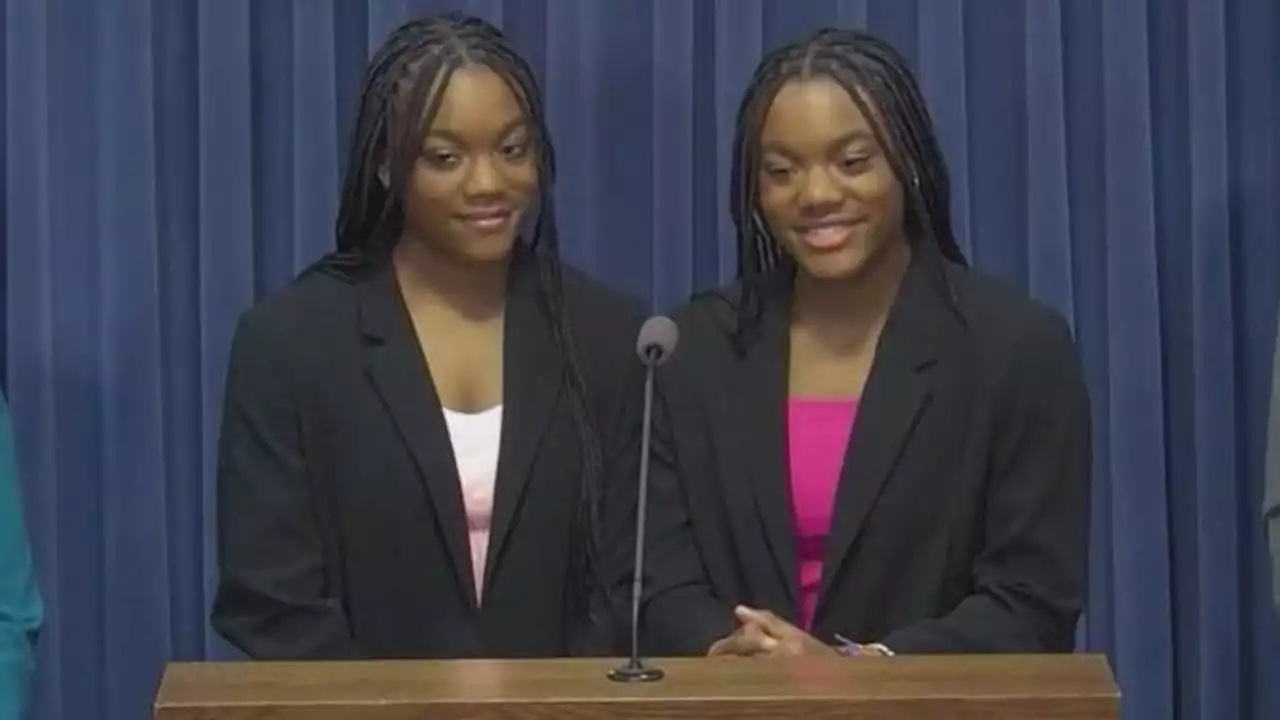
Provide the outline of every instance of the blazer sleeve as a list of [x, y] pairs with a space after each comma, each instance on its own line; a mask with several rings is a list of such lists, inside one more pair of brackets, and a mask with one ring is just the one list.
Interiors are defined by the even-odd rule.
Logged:
[[594, 537], [586, 539], [595, 544], [597, 567], [593, 569], [593, 576], [585, 579], [592, 587], [592, 607], [588, 617], [575, 620], [575, 626], [571, 632], [571, 654], [577, 656], [615, 656], [629, 653], [628, 643], [630, 595], [629, 575], [633, 555], [634, 519], [628, 515], [634, 509], [627, 504], [628, 493], [634, 493], [639, 464], [642, 376], [637, 371], [639, 364], [630, 348], [643, 316], [636, 303], [618, 314], [623, 319], [609, 324], [626, 329], [609, 338], [617, 342], [599, 344], [619, 351], [592, 358], [604, 373], [598, 384], [603, 399], [597, 422], [601, 435], [602, 484], [598, 498], [598, 523]]
[[337, 659], [358, 657], [342, 604], [327, 582], [324, 552], [300, 430], [301, 420], [286, 348], [279, 331], [250, 312], [242, 318], [234, 336], [227, 377], [217, 468], [217, 525], [220, 577], [211, 614], [211, 624], [221, 636], [255, 659]]
[[880, 642], [895, 653], [987, 652], [1070, 652], [1074, 646], [1074, 632], [1085, 598], [1092, 453], [1089, 402], [1082, 370], [1066, 323], [1055, 314], [1050, 322], [1038, 323], [1015, 345], [1011, 369], [1002, 379], [1001, 417], [996, 418], [983, 522], [983, 541], [972, 570], [972, 593], [946, 616], [922, 621], [892, 632]]
[[[640, 631], [643, 650], [646, 654], [669, 656], [704, 656], [712, 643], [734, 631], [737, 625], [731, 608], [716, 597], [705, 568], [690, 514], [688, 496], [683, 486], [669, 412], [661, 382], [655, 391], [649, 472], [643, 606]], [[630, 486], [630, 508], [636, 508], [636, 484], [633, 480]], [[629, 534], [634, 534], [635, 516], [633, 511], [628, 526]], [[628, 574], [626, 598], [631, 597]], [[634, 542], [627, 543], [634, 554]], [[626, 567], [634, 568], [634, 559]]]
[[20, 718], [27, 701], [34, 661], [33, 655], [37, 638], [43, 619], [43, 605], [33, 572], [31, 554], [25, 530], [9, 414], [5, 403], [0, 398], [0, 718]]
[[1272, 578], [1272, 594], [1276, 612], [1280, 615], [1280, 329], [1278, 327], [1272, 379], [1269, 428], [1265, 476], [1264, 523], [1270, 551]]

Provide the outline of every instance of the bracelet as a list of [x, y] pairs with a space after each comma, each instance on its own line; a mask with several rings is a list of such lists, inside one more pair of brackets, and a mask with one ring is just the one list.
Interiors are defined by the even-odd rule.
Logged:
[[835, 646], [835, 650], [840, 654], [848, 657], [867, 655], [869, 650], [887, 657], [891, 657], [896, 654], [881, 643], [860, 644], [852, 641], [839, 634], [835, 634], [834, 637], [839, 644]]

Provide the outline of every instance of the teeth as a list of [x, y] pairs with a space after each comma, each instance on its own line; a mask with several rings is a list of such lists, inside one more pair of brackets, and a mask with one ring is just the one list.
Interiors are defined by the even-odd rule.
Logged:
[[817, 244], [823, 244], [836, 242], [840, 240], [847, 234], [849, 230], [847, 226], [829, 226], [810, 230], [805, 233], [807, 239]]

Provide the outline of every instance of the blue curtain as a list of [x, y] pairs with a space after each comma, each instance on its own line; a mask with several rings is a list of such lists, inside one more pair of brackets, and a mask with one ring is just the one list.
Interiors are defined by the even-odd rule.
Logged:
[[506, 27], [543, 79], [564, 168], [559, 189], [567, 255], [586, 270], [663, 308], [730, 276], [735, 260], [727, 211], [728, 150], [737, 100], [761, 51], [824, 24], [869, 27], [899, 46], [918, 66], [955, 177], [955, 221], [975, 265], [1007, 278], [1066, 312], [1077, 330], [1092, 390], [1097, 448], [1090, 600], [1080, 646], [1109, 654], [1125, 695], [1126, 719], [1257, 720], [1280, 718], [1280, 634], [1268, 603], [1260, 514], [1266, 394], [1280, 272], [1280, 6], [1264, 0], [909, 1], [905, 0], [493, 0], [456, 3], [397, 0], [6, 0], [0, 37], [0, 123], [3, 129], [4, 376], [17, 427], [29, 523], [50, 619], [40, 647], [35, 719], [122, 720], [144, 717], [165, 661], [227, 657], [205, 622], [213, 575], [212, 470], [226, 352], [236, 315], [330, 246], [341, 159], [364, 60], [388, 30], [411, 15], [464, 6]]

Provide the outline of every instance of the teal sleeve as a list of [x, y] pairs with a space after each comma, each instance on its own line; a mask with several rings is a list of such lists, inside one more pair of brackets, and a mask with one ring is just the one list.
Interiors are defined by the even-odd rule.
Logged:
[[34, 663], [34, 647], [43, 616], [42, 602], [33, 573], [31, 554], [22, 514], [21, 494], [18, 485], [13, 435], [7, 404], [0, 397], [0, 720], [17, 720], [25, 707]]

